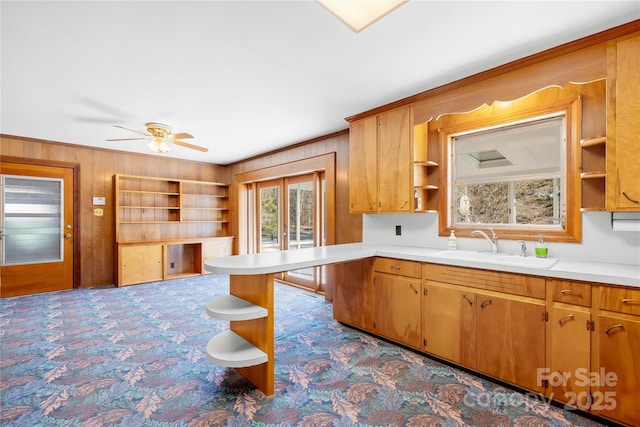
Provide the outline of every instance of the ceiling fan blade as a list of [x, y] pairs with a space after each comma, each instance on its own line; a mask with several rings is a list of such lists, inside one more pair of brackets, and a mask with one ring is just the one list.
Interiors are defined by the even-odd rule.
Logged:
[[119, 128], [133, 132], [137, 133], [142, 135], [149, 136], [147, 133], [132, 129], [128, 128], [118, 125], [112, 125], [115, 127]]
[[194, 138], [191, 134], [187, 133], [176, 133], [178, 134], [173, 134], [172, 137], [174, 139], [185, 139]]
[[208, 150], [207, 148], [183, 142], [184, 141], [174, 140], [170, 140], [170, 141], [177, 145], [185, 147], [204, 152], [207, 152]]
[[147, 138], [119, 138], [117, 139], [106, 139], [106, 141], [122, 141], [139, 140], [144, 140]]

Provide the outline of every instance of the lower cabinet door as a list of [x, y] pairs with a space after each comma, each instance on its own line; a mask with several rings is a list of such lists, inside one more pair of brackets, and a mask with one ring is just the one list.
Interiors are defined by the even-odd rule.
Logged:
[[372, 262], [370, 257], [366, 259], [336, 264], [334, 270], [333, 318], [337, 320], [364, 330], [370, 331], [372, 327], [371, 314], [371, 290], [370, 281], [371, 268]]
[[423, 290], [422, 320], [423, 342], [423, 350], [438, 357], [475, 369], [476, 365], [476, 293], [461, 289], [457, 286], [453, 286], [430, 281], [426, 281]]
[[483, 373], [540, 393], [544, 391], [542, 382], [539, 378], [539, 369], [545, 369], [545, 328], [546, 324], [544, 319], [545, 307], [544, 301], [520, 300], [515, 298], [505, 298], [477, 293], [477, 370]]
[[420, 327], [421, 279], [412, 278], [376, 273], [373, 277], [373, 314], [372, 319], [373, 325], [372, 332], [381, 336], [417, 349], [421, 349], [420, 337], [421, 339]]
[[640, 407], [638, 403], [640, 395], [640, 320], [632, 320], [631, 316], [600, 315], [598, 319], [598, 348], [599, 368], [594, 374], [593, 382], [598, 385], [592, 389], [593, 397], [591, 408], [594, 413], [627, 424], [636, 426], [640, 425]]
[[142, 245], [138, 246], [120, 246], [119, 261], [120, 272], [119, 279], [119, 285], [129, 285], [131, 284], [163, 280], [163, 245]]
[[591, 371], [590, 355], [591, 343], [591, 333], [587, 327], [588, 323], [592, 318], [588, 308], [576, 307], [571, 308], [554, 306], [551, 311], [549, 321], [549, 332], [550, 360], [547, 378], [549, 382], [549, 397], [568, 404], [580, 410], [588, 410], [590, 386], [586, 379]]

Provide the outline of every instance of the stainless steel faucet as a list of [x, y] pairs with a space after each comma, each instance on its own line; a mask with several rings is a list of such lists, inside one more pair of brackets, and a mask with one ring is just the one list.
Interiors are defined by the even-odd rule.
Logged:
[[520, 256], [523, 257], [527, 257], [527, 252], [526, 243], [524, 240], [520, 240], [521, 247], [521, 251]]
[[470, 233], [471, 236], [475, 236], [479, 235], [481, 236], [489, 242], [492, 254], [493, 253], [497, 253], [498, 251], [498, 239], [493, 229], [489, 229], [489, 230], [492, 234], [492, 235], [491, 239], [484, 231], [479, 230], [475, 230]]

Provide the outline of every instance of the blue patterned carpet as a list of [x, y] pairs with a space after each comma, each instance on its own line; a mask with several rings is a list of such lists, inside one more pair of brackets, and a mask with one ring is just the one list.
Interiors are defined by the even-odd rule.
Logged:
[[332, 320], [332, 305], [319, 296], [277, 283], [275, 291], [276, 356], [275, 395], [267, 398], [233, 370], [210, 364], [205, 355], [206, 342], [217, 333], [228, 328], [228, 323], [208, 318], [204, 305], [214, 296], [228, 294], [228, 276], [208, 276], [121, 288], [83, 289], [0, 300], [1, 366], [0, 370], [1, 426], [295, 426], [598, 426], [595, 422], [547, 404], [539, 397], [523, 395], [349, 328]]

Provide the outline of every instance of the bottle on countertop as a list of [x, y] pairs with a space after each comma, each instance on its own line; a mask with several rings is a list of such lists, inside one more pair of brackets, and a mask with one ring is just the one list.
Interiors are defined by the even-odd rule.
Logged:
[[456, 250], [457, 248], [457, 239], [455, 235], [455, 231], [453, 230], [452, 229], [450, 235], [448, 238], [448, 249], [451, 250]]
[[535, 250], [536, 257], [545, 258], [547, 257], [548, 253], [548, 249], [542, 235], [540, 235], [538, 241], [536, 245]]

